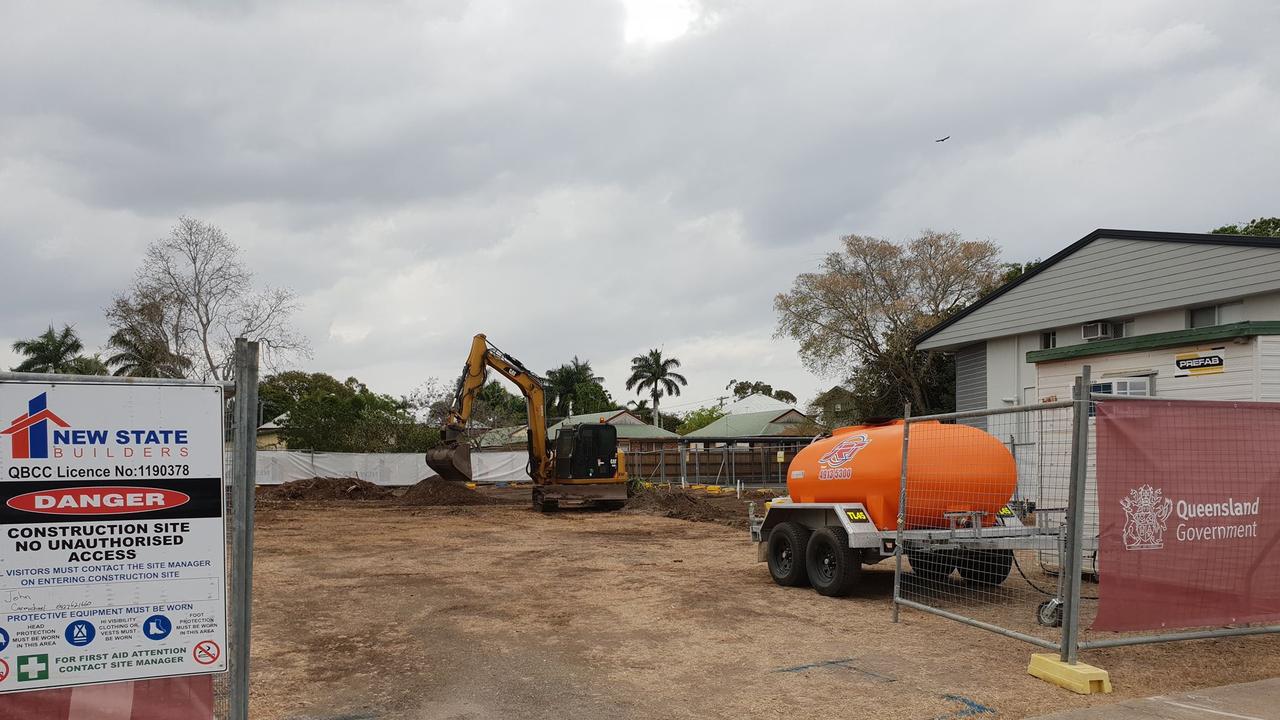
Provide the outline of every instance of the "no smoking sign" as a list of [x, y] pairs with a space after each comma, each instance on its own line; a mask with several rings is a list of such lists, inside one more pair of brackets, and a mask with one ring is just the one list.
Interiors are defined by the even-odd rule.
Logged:
[[220, 656], [221, 651], [219, 645], [210, 639], [197, 643], [193, 649], [193, 656], [195, 661], [203, 665], [211, 665], [217, 662]]

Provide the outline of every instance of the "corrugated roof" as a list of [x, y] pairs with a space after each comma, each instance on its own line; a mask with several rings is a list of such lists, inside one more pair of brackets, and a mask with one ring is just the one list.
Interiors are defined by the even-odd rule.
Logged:
[[753, 393], [728, 404], [724, 409], [725, 415], [739, 415], [758, 412], [780, 412], [794, 408], [785, 402], [761, 393]]
[[1275, 248], [1280, 248], [1280, 239], [1268, 237], [1229, 235], [1206, 233], [1191, 233], [1140, 231], [1116, 229], [1097, 229], [1041, 262], [1035, 267], [992, 291], [953, 315], [929, 328], [915, 338], [913, 345], [918, 346], [941, 331], [957, 323], [1013, 289], [1030, 280], [1072, 254], [1099, 238], [1157, 241], [1180, 243]]
[[[704, 427], [687, 434], [685, 438], [702, 437], [735, 437], [778, 436], [794, 434], [794, 428], [808, 417], [793, 408], [780, 411], [773, 410], [724, 416]], [[776, 422], [780, 419], [793, 413], [799, 417], [796, 421]]]
[[622, 438], [635, 439], [674, 438], [679, 436], [675, 433], [649, 424], [615, 423], [610, 421], [622, 415], [633, 417], [626, 411], [613, 411], [602, 413], [594, 413], [571, 416], [549, 427], [548, 432], [549, 437], [554, 437], [557, 431], [566, 425], [589, 424], [599, 423], [603, 416], [607, 422], [617, 428], [617, 437]]

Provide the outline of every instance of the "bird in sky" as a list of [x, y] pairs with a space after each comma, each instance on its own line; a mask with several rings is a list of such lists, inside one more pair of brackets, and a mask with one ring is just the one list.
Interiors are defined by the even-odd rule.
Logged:
[[944, 142], [950, 138], [950, 135], [947, 136], [939, 139], [934, 140], [935, 143], [939, 143]]

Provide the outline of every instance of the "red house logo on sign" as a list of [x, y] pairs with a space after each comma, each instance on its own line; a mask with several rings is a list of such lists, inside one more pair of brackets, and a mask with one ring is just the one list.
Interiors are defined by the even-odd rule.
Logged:
[[70, 425], [47, 408], [47, 393], [42, 393], [29, 400], [27, 412], [14, 419], [10, 426], [0, 431], [0, 435], [10, 435], [12, 459], [47, 459], [49, 455], [49, 422], [66, 429]]

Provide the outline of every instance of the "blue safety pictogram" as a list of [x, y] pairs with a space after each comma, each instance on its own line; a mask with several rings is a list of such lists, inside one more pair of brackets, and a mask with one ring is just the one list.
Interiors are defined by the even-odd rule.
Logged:
[[91, 622], [84, 620], [77, 620], [68, 625], [64, 634], [68, 643], [76, 647], [83, 647], [89, 645], [94, 639], [96, 635], [96, 629]]
[[143, 624], [143, 632], [146, 637], [151, 640], [157, 641], [165, 639], [172, 632], [172, 623], [165, 615], [154, 615], [147, 618]]

